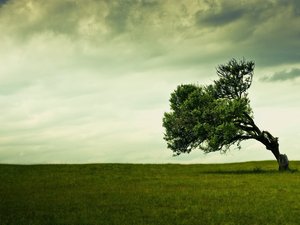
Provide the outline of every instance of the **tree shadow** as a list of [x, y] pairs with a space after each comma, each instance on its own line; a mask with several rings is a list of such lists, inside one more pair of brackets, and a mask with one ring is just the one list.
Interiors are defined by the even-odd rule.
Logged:
[[257, 168], [246, 170], [220, 170], [204, 171], [200, 173], [207, 174], [234, 174], [238, 175], [245, 174], [269, 174], [286, 173], [293, 173], [298, 172], [298, 169], [291, 169], [287, 171], [272, 170], [268, 170], [262, 169], [258, 167], [255, 167]]

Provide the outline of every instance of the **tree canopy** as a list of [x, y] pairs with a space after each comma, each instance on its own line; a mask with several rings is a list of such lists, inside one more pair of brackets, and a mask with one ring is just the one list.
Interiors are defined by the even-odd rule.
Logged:
[[280, 158], [278, 138], [274, 137], [267, 131], [261, 131], [254, 122], [253, 118], [253, 114], [247, 92], [251, 85], [253, 76], [254, 67], [255, 65], [253, 61], [231, 59], [227, 64], [217, 66], [217, 74], [219, 79], [214, 81], [211, 85], [206, 85], [185, 84], [179, 85], [175, 91], [171, 94], [170, 101], [170, 105], [171, 111], [164, 114], [163, 125], [166, 131], [164, 137], [167, 142], [167, 146], [173, 151], [174, 155], [179, 155], [182, 153], [188, 153], [197, 148], [207, 152], [221, 151], [225, 152], [233, 145], [237, 145], [240, 149], [240, 142], [249, 139], [254, 139], [264, 144], [269, 151], [270, 149], [279, 162]]

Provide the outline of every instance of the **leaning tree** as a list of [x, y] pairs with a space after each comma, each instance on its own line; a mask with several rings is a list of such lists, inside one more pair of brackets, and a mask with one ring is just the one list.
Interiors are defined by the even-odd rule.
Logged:
[[164, 114], [163, 125], [166, 131], [164, 138], [167, 142], [168, 147], [177, 155], [184, 153], [189, 153], [194, 149], [198, 148], [207, 153], [209, 152], [220, 151], [226, 152], [232, 144], [240, 148], [240, 142], [245, 140], [254, 139], [265, 145], [266, 149], [271, 151], [275, 157], [279, 166], [279, 170], [287, 170], [289, 163], [286, 154], [280, 154], [279, 147], [278, 138], [273, 136], [267, 131], [261, 130], [255, 123], [253, 119], [253, 112], [250, 106], [250, 101], [248, 97], [247, 91], [251, 85], [252, 81], [254, 66], [255, 65], [253, 61], [231, 59], [227, 64], [217, 66], [217, 74], [219, 79], [215, 80], [213, 84], [206, 86], [202, 86], [191, 84], [187, 84], [179, 85], [175, 91], [171, 94], [170, 101], [170, 105], [171, 111]]

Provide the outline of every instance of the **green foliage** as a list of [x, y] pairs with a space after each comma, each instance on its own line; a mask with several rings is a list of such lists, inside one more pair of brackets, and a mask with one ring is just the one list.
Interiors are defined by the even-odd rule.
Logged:
[[215, 81], [215, 86], [218, 97], [222, 97], [234, 99], [239, 98], [246, 97], [247, 93], [246, 92], [251, 85], [252, 81], [254, 66], [255, 65], [253, 61], [248, 62], [244, 60], [238, 61], [232, 58], [227, 64], [218, 66], [217, 71], [217, 75], [219, 76], [219, 80]]
[[[153, 165], [109, 164], [87, 165], [52, 165], [30, 166], [16, 166], [0, 165], [0, 225], [57, 225], [86, 225], [148, 225], [235, 224], [251, 225], [256, 224], [299, 224], [300, 196], [300, 172], [279, 173], [273, 169], [276, 163], [277, 162], [253, 162], [232, 164], [196, 165]], [[292, 162], [293, 168], [300, 170], [300, 162]]]
[[253, 127], [249, 127], [249, 117], [251, 121], [251, 117], [252, 112], [247, 95], [247, 90], [251, 84], [254, 66], [253, 61], [247, 62], [243, 60], [239, 62], [234, 59], [227, 64], [219, 66], [216, 73], [219, 75], [219, 80], [215, 81], [214, 85], [204, 86], [200, 86], [191, 84], [185, 85], [179, 85], [175, 91], [171, 95], [170, 102], [171, 112], [164, 113], [163, 124], [166, 130], [164, 139], [166, 140], [169, 148], [177, 155], [183, 153], [187, 153], [196, 148], [200, 148], [206, 152], [219, 151], [226, 151], [233, 143], [239, 146], [239, 142], [253, 137]]

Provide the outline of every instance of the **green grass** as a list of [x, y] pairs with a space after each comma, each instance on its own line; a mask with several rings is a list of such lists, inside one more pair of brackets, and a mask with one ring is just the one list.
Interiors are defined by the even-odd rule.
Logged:
[[278, 172], [276, 162], [266, 161], [268, 162], [253, 162], [232, 164], [206, 165], [170, 165], [99, 164], [83, 165], [37, 165], [29, 166], [7, 165], [0, 165], [0, 225], [6, 225], [77, 224], [83, 225], [90, 224], [142, 225], [147, 224], [160, 225], [225, 224], [254, 225], [281, 224], [300, 224], [300, 171], [300, 161], [290, 162], [294, 172]]

